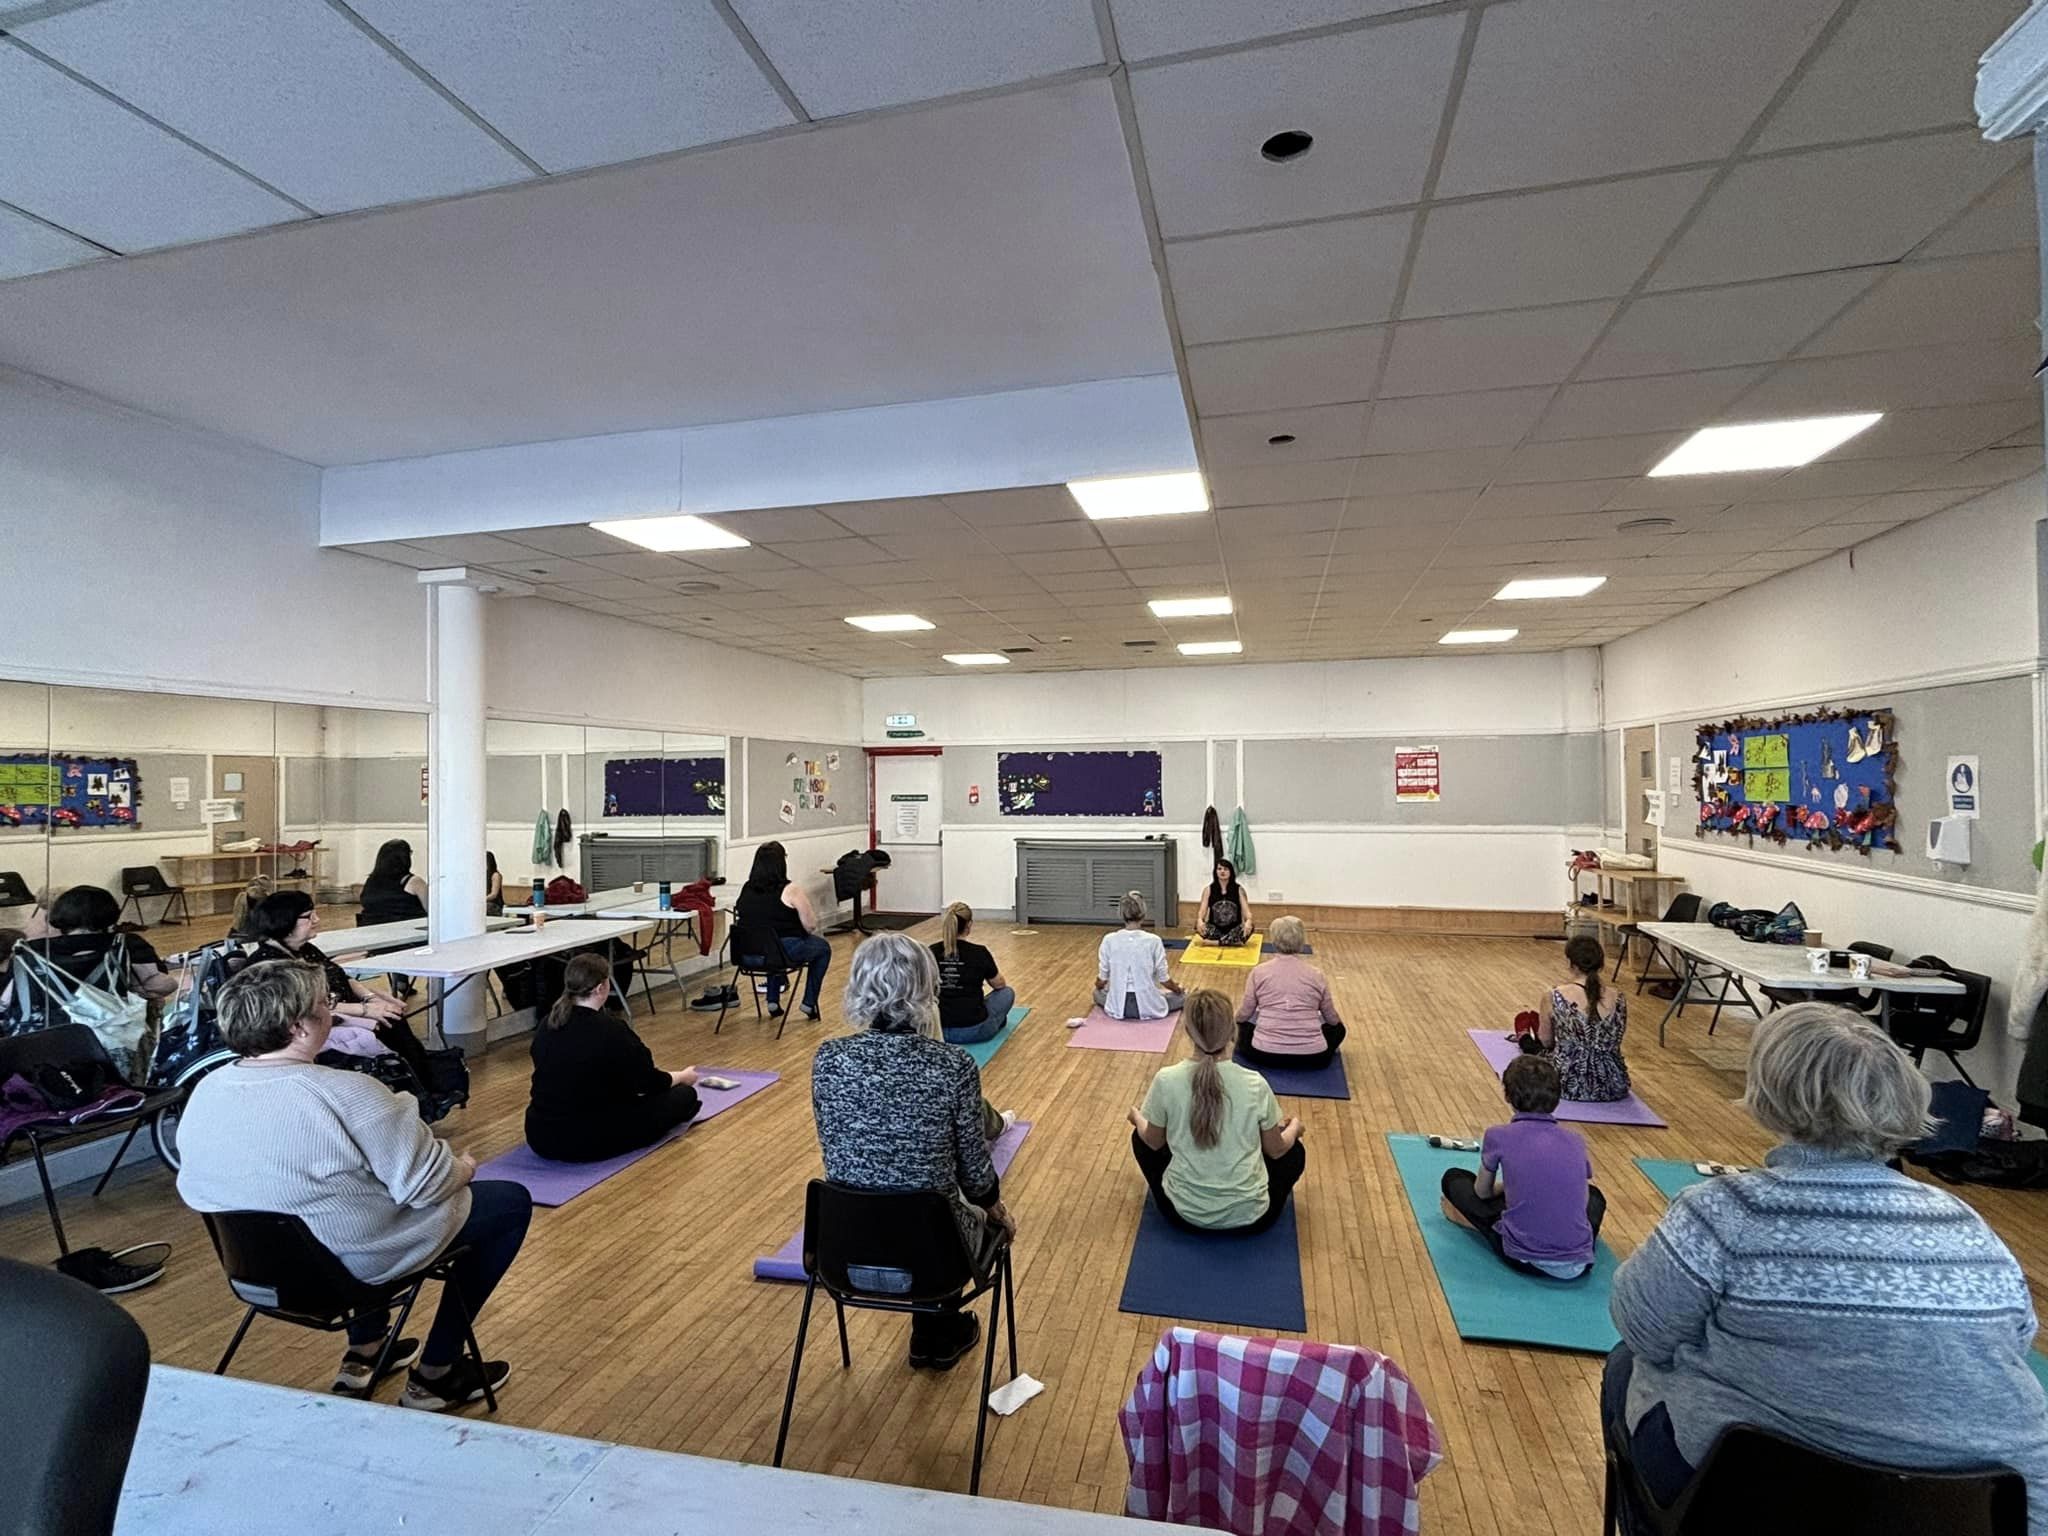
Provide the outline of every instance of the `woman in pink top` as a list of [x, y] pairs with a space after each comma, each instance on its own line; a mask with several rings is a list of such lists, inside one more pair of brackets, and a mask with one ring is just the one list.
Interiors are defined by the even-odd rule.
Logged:
[[1305, 944], [1305, 927], [1297, 917], [1283, 915], [1268, 926], [1265, 948], [1275, 954], [1252, 969], [1237, 1014], [1237, 1054], [1249, 1064], [1312, 1068], [1329, 1064], [1346, 1034], [1327, 981], [1318, 968], [1300, 956]]

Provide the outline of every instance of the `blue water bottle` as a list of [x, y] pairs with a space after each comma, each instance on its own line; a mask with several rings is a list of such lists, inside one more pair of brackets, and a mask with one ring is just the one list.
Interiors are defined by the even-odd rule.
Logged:
[[533, 910], [538, 911], [546, 905], [545, 890], [545, 882], [543, 878], [536, 876], [532, 882], [532, 895], [531, 902]]
[[671, 881], [661, 879], [658, 883], [658, 909], [664, 911], [672, 910], [672, 902]]

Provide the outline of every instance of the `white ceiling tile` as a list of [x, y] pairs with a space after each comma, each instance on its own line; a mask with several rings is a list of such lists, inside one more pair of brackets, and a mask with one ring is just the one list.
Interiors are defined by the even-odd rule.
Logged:
[[1287, 407], [1362, 400], [1369, 394], [1386, 336], [1385, 327], [1368, 327], [1300, 336], [1210, 344], [1186, 349], [1187, 367], [1197, 410], [1204, 415], [1263, 412]]
[[1845, 523], [1880, 522], [1905, 522], [1928, 516], [1971, 498], [1972, 490], [1921, 490], [1888, 494], [1870, 498], [1859, 498], [1855, 507], [1833, 520]]
[[896, 500], [831, 504], [821, 509], [836, 526], [863, 535], [891, 534], [939, 530], [960, 533], [960, 518], [946, 503], [936, 498], [905, 498]]
[[1556, 382], [1570, 374], [1614, 311], [1612, 302], [1600, 302], [1543, 309], [1403, 322], [1397, 326], [1380, 392], [1383, 397], [1456, 393], [1465, 391]]
[[[1463, 21], [1458, 15], [1433, 17], [1130, 72], [1141, 143], [1163, 233], [1171, 237], [1350, 213], [1416, 200], [1423, 186]], [[1267, 162], [1259, 145], [1282, 128], [1309, 132], [1317, 141], [1309, 153], [1290, 165]]]
[[[1355, 403], [1236, 415], [1205, 415], [1200, 422], [1204, 463], [1211, 468], [1240, 465], [1254, 466], [1356, 456], [1363, 452], [1370, 405]], [[1295, 441], [1275, 445], [1269, 440], [1276, 435], [1291, 435]]]
[[1235, 542], [1297, 538], [1310, 539], [1319, 535], [1327, 542], [1327, 534], [1345, 521], [1345, 505], [1341, 500], [1233, 508], [1219, 515], [1219, 527]]
[[1820, 355], [1919, 346], [2035, 332], [2042, 299], [2037, 253], [2029, 248], [2015, 251], [1901, 265], [1801, 351], [1803, 355]]
[[412, 569], [432, 569], [447, 563], [444, 559], [430, 550], [399, 541], [381, 542], [336, 546], [347, 551]]
[[977, 526], [1010, 525], [1073, 520], [1083, 515], [1065, 486], [1044, 486], [949, 495], [942, 498], [946, 505], [966, 522]]
[[2038, 392], [2032, 375], [2039, 358], [2038, 344], [2025, 336], [2003, 340], [1967, 342], [1951, 346], [1795, 360], [1779, 365], [1768, 379], [1741, 402], [1742, 419], [1751, 420], [1842, 411], [1886, 411], [1996, 401]]
[[1683, 435], [1662, 432], [1628, 437], [1533, 443], [1516, 450], [1496, 477], [1503, 483], [1594, 480], [1644, 475]]
[[[591, 556], [572, 562], [557, 562], [567, 568], [568, 574], [552, 578], [559, 580], [588, 579], [592, 572], [604, 577], [628, 577], [652, 580], [692, 580], [698, 573], [696, 568], [672, 553], [640, 551]], [[520, 569], [526, 562], [521, 558], [506, 562], [506, 569]], [[474, 559], [492, 558], [482, 553], [466, 557]], [[494, 535], [484, 535], [479, 537], [496, 539]]]
[[712, 5], [696, 0], [447, 0], [428, 6], [406, 0], [355, 0], [354, 9], [500, 132], [551, 172], [615, 163], [751, 134], [792, 123], [794, 118]]
[[1916, 257], [1937, 257], [2036, 247], [2039, 241], [2033, 168], [2024, 163], [2009, 172], [1949, 229], [1914, 251]]
[[[1682, 514], [1686, 508], [1722, 508], [1755, 493], [1783, 476], [1783, 470], [1733, 474], [1687, 476], [1651, 479], [1642, 477], [1642, 470], [1635, 470], [1615, 479], [1616, 491], [1606, 504], [1606, 509], [1617, 514], [1617, 522], [1632, 516], [1665, 513]], [[1664, 442], [1675, 443], [1678, 437], [1666, 437]]]
[[1964, 207], [2014, 163], [2014, 147], [1986, 145], [1973, 129], [1918, 138], [1813, 151], [1741, 164], [1716, 191], [1649, 283], [1653, 289], [1668, 289], [1896, 261]]
[[80, 264], [102, 258], [105, 254], [87, 243], [8, 208], [0, 207], [0, 281]]
[[1247, 42], [1254, 39], [1376, 16], [1431, 3], [1433, 0], [1268, 0], [1253, 6], [1238, 0], [1110, 0], [1120, 54], [1127, 60], [1143, 60], [1169, 54]]
[[529, 548], [564, 557], [575, 557], [625, 552], [630, 548], [625, 542], [581, 524], [516, 530], [505, 537]]
[[1423, 503], [1416, 493], [1455, 491], [1464, 488], [1474, 488], [1466, 504], [1476, 495], [1476, 488], [1486, 485], [1510, 455], [1505, 447], [1372, 456], [1361, 461], [1351, 497], [1354, 508], [1361, 499], [1389, 498], [1416, 498], [1414, 505], [1447, 506], [1454, 496], [1441, 503]]
[[1764, 127], [1755, 147], [1761, 151], [1884, 135], [1973, 121], [1972, 101], [1978, 59], [2015, 18], [2011, 0], [1861, 0]]
[[1542, 414], [1554, 391], [1548, 385], [1535, 388], [1479, 391], [1453, 395], [1383, 400], [1376, 405], [1367, 437], [1368, 451], [1377, 454], [1517, 444]]
[[804, 566], [821, 570], [834, 570], [881, 563], [890, 558], [890, 553], [875, 543], [862, 539], [842, 536], [838, 538], [796, 541], [782, 546], [776, 552]]
[[1401, 312], [1413, 317], [1565, 302], [1626, 294], [1706, 187], [1711, 173], [1700, 170], [1545, 192], [1510, 195], [1431, 209]]
[[1104, 543], [1117, 549], [1151, 545], [1172, 545], [1212, 552], [1215, 526], [1214, 513], [1202, 513], [1104, 521], [1096, 526]]
[[337, 11], [323, 5], [280, 5], [271, 0], [107, 0], [19, 28], [33, 46], [298, 200], [326, 214], [442, 196], [528, 179], [531, 173], [520, 161]]
[[1836, 0], [1593, 0], [1525, 0], [1485, 12], [1439, 186], [1447, 196], [1597, 177], [1723, 157], [1734, 147], [1834, 10]]
[[1765, 368], [1751, 367], [1651, 377], [1585, 382], [1565, 386], [1533, 435], [1539, 440], [1615, 436], [1703, 425], [1711, 421], [1743, 391], [1765, 375]]
[[1413, 216], [1403, 213], [1173, 242], [1166, 246], [1167, 267], [1182, 335], [1191, 344], [1372, 324], [1388, 318], [1398, 284]]
[[295, 207], [10, 44], [0, 46], [0, 200], [122, 253], [216, 238], [302, 217]]
[[1263, 506], [1340, 500], [1348, 493], [1356, 474], [1356, 460], [1329, 460], [1298, 464], [1214, 469], [1209, 476], [1212, 503], [1218, 508]]
[[1491, 521], [1527, 517], [1550, 517], [1596, 512], [1605, 506], [1616, 490], [1616, 481], [1610, 479], [1529, 484], [1489, 486], [1472, 506], [1471, 515], [1474, 520]]
[[867, 0], [734, 0], [734, 9], [812, 117], [830, 117], [1044, 77], [1104, 62], [1093, 7], [1083, 0]]
[[1875, 271], [1846, 271], [1810, 274], [1716, 289], [1646, 295], [1631, 301], [1580, 371], [1584, 378], [1601, 378], [1678, 372], [1736, 364], [1773, 361], [1785, 356], [1879, 278]]
[[845, 538], [847, 528], [813, 507], [771, 509], [719, 514], [715, 520], [718, 526], [756, 543], [775, 543]]
[[1982, 488], [2000, 485], [2042, 470], [2043, 452], [2037, 447], [1989, 449], [1973, 453], [1914, 482], [1916, 488], [1938, 489], [1961, 488]]
[[[981, 537], [998, 550], [1016, 552], [1036, 552], [1077, 549], [1100, 550], [1103, 546], [1095, 524], [1084, 518], [1060, 523], [1023, 525], [994, 525], [981, 529]], [[912, 536], [914, 545], [921, 548], [924, 542], [920, 536]], [[904, 536], [890, 536], [885, 542], [893, 545]]]
[[1898, 491], [1923, 488], [1930, 476], [1956, 461], [1956, 456], [1936, 454], [1877, 460], [1823, 460], [1790, 471], [1746, 498], [1752, 502], [1788, 501], [1856, 495], [1867, 497]]

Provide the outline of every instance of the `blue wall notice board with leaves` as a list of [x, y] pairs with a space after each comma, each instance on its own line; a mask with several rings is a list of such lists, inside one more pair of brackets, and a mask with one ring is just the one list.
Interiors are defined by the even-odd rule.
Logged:
[[141, 780], [136, 759], [17, 753], [0, 755], [0, 826], [111, 827], [140, 826]]
[[1897, 722], [1891, 710], [1822, 710], [1768, 718], [1748, 717], [1698, 726], [1694, 782], [1701, 804], [1696, 836], [1715, 834], [1803, 843], [1812, 847], [1898, 850], [1896, 823]]

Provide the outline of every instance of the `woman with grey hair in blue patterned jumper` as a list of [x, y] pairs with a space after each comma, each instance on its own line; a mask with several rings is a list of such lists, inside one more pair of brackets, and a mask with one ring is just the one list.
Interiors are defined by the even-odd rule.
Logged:
[[2026, 1362], [2037, 1325], [2026, 1280], [2015, 1257], [1972, 1209], [1948, 1193], [1888, 1168], [1887, 1161], [1927, 1131], [1929, 1084], [1884, 1032], [1847, 1009], [1812, 1001], [1781, 1009], [1756, 1026], [1744, 1105], [1765, 1128], [1784, 1139], [1759, 1171], [1717, 1177], [1679, 1192], [1652, 1235], [1617, 1272], [1610, 1306], [1623, 1342], [1608, 1359], [1602, 1413], [1611, 1434], [1625, 1428], [1637, 1470], [1659, 1503], [1669, 1505], [1729, 1426], [1749, 1423], [1831, 1453], [1897, 1467], [1942, 1471], [2007, 1466], [2027, 1479], [2031, 1536], [2048, 1536], [2048, 1401]]
[[[953, 1200], [964, 1246], [971, 1255], [984, 1254], [996, 1227], [1017, 1230], [1003, 1202], [989, 1144], [1013, 1118], [991, 1110], [982, 1096], [977, 1064], [964, 1048], [944, 1042], [938, 1012], [936, 963], [929, 949], [897, 931], [867, 938], [852, 958], [843, 1001], [845, 1016], [860, 1032], [821, 1044], [813, 1064], [813, 1108], [828, 1181], [864, 1190], [945, 1191]], [[913, 1314], [909, 1360], [913, 1367], [949, 1369], [977, 1343], [980, 1325], [974, 1314], [955, 1310], [939, 1315]]]

